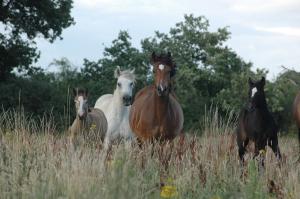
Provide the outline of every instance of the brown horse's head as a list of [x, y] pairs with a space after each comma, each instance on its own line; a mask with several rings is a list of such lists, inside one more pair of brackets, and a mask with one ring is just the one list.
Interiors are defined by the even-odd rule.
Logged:
[[88, 112], [88, 101], [87, 99], [88, 93], [87, 89], [79, 88], [73, 88], [73, 93], [75, 98], [74, 100], [76, 109], [76, 113], [80, 120], [84, 119], [87, 116]]
[[158, 96], [167, 96], [169, 93], [171, 89], [171, 78], [175, 75], [176, 67], [176, 66], [172, 59], [171, 54], [169, 51], [166, 55], [161, 53], [158, 57], [153, 51], [151, 59], [151, 63], [153, 66], [153, 71], [155, 74], [155, 85], [157, 92]]

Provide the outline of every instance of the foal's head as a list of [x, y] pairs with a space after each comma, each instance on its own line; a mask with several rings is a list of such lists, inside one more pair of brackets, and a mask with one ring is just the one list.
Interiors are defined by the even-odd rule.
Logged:
[[116, 88], [120, 95], [124, 105], [127, 106], [131, 105], [133, 92], [133, 88], [135, 83], [135, 78], [134, 69], [130, 71], [130, 70], [121, 71], [119, 65], [115, 71], [115, 78], [117, 78], [117, 88]]
[[176, 66], [172, 59], [171, 54], [169, 51], [166, 55], [162, 54], [158, 56], [153, 51], [151, 59], [151, 63], [153, 66], [153, 71], [155, 74], [155, 84], [158, 96], [166, 96], [169, 94], [171, 87], [171, 78], [175, 75], [176, 67]]
[[74, 100], [76, 109], [76, 113], [80, 120], [84, 119], [87, 115], [88, 111], [88, 102], [87, 98], [88, 92], [86, 89], [80, 88], [75, 88], [73, 89], [73, 93], [75, 97], [75, 99]]
[[250, 77], [249, 80], [249, 100], [251, 108], [259, 107], [260, 106], [265, 104], [265, 92], [264, 94], [265, 78], [263, 77], [262, 76], [261, 80], [257, 81], [253, 81]]

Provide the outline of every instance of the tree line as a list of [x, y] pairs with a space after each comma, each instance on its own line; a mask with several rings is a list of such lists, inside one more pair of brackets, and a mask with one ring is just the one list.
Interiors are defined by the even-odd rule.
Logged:
[[[88, 89], [90, 105], [93, 106], [97, 98], [106, 93], [112, 93], [116, 85], [116, 80], [113, 76], [113, 72], [118, 65], [123, 69], [134, 69], [137, 76], [135, 92], [147, 85], [152, 83], [153, 79], [152, 71], [149, 57], [153, 51], [158, 53], [170, 51], [177, 65], [175, 91], [184, 111], [185, 123], [185, 129], [198, 129], [201, 125], [205, 115], [205, 107], [218, 107], [220, 114], [225, 116], [231, 110], [237, 115], [242, 106], [247, 102], [248, 94], [248, 77], [259, 79], [269, 72], [264, 69], [253, 71], [253, 63], [245, 61], [232, 49], [225, 44], [230, 37], [229, 27], [223, 27], [213, 31], [209, 30], [209, 21], [203, 16], [185, 15], [184, 20], [176, 24], [166, 33], [156, 31], [153, 36], [142, 40], [140, 48], [134, 47], [131, 42], [132, 39], [127, 31], [120, 31], [118, 36], [109, 46], [105, 47], [103, 54], [98, 60], [91, 60], [85, 59], [82, 67], [75, 66], [66, 58], [55, 59], [51, 64], [60, 70], [56, 72], [50, 72], [41, 67], [36, 67], [34, 63], [38, 58], [39, 54], [35, 46], [34, 39], [39, 34], [51, 42], [60, 37], [62, 30], [75, 23], [70, 14], [72, 0], [56, 1], [46, 0], [47, 5], [34, 1], [10, 1], [3, 1], [0, 5], [0, 20], [4, 25], [15, 24], [10, 32], [0, 33], [0, 77], [0, 100], [3, 111], [24, 107], [25, 112], [35, 118], [47, 115], [53, 117], [58, 127], [63, 128], [69, 125], [74, 115], [73, 98], [70, 91], [73, 87], [81, 86]], [[300, 79], [300, 74], [294, 71], [285, 70], [273, 81], [267, 82], [266, 91], [269, 108], [273, 114], [281, 130], [285, 132], [290, 132], [294, 130], [291, 113], [291, 109], [294, 98], [299, 89]], [[38, 20], [34, 20], [41, 12], [34, 13], [36, 9], [30, 10], [25, 7], [32, 8], [46, 9], [49, 14]], [[14, 10], [22, 8], [30, 13], [21, 16]], [[56, 16], [55, 21], [52, 16]]]

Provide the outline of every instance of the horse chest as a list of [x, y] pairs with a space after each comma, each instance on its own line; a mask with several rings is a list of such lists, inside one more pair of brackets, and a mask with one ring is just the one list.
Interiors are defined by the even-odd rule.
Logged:
[[264, 113], [264, 114], [258, 111], [254, 111], [253, 113], [248, 114], [245, 120], [245, 130], [247, 131], [250, 138], [255, 139], [269, 137], [267, 136], [273, 132], [275, 128], [275, 124], [272, 117], [267, 113]]
[[179, 104], [175, 98], [170, 94], [168, 100], [158, 97], [155, 88], [149, 87], [138, 93], [132, 106], [130, 117], [130, 125], [134, 133], [142, 140], [146, 140], [156, 138], [169, 139], [173, 138], [181, 132], [183, 124], [183, 115], [182, 110]]
[[155, 112], [152, 113], [148, 113], [147, 117], [141, 117], [141, 127], [140, 131], [143, 132], [147, 132], [147, 134], [157, 138], [161, 137], [164, 138], [171, 138], [178, 134], [176, 129], [178, 128], [179, 124], [175, 122], [177, 119], [177, 113], [175, 113], [171, 110], [169, 110], [168, 113], [162, 114], [164, 115], [159, 115]]

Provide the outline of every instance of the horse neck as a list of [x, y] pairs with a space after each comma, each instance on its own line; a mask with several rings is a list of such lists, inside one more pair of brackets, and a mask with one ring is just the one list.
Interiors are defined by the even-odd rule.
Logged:
[[267, 104], [265, 94], [263, 94], [260, 100], [260, 106], [263, 108], [267, 108]]
[[255, 107], [262, 110], [268, 110], [267, 104], [264, 92], [261, 97], [260, 95], [259, 101], [258, 99], [256, 103], [255, 102]]
[[114, 105], [113, 109], [114, 113], [115, 116], [120, 115], [118, 116], [122, 117], [126, 110], [126, 107], [123, 105], [122, 96], [121, 97], [119, 90], [117, 89], [119, 88], [115, 89], [113, 96], [113, 100], [112, 101]]
[[75, 123], [77, 131], [81, 132], [86, 128], [87, 124], [87, 119], [88, 115], [87, 115], [81, 120], [80, 121], [79, 116], [76, 116], [75, 122], [77, 123]]

